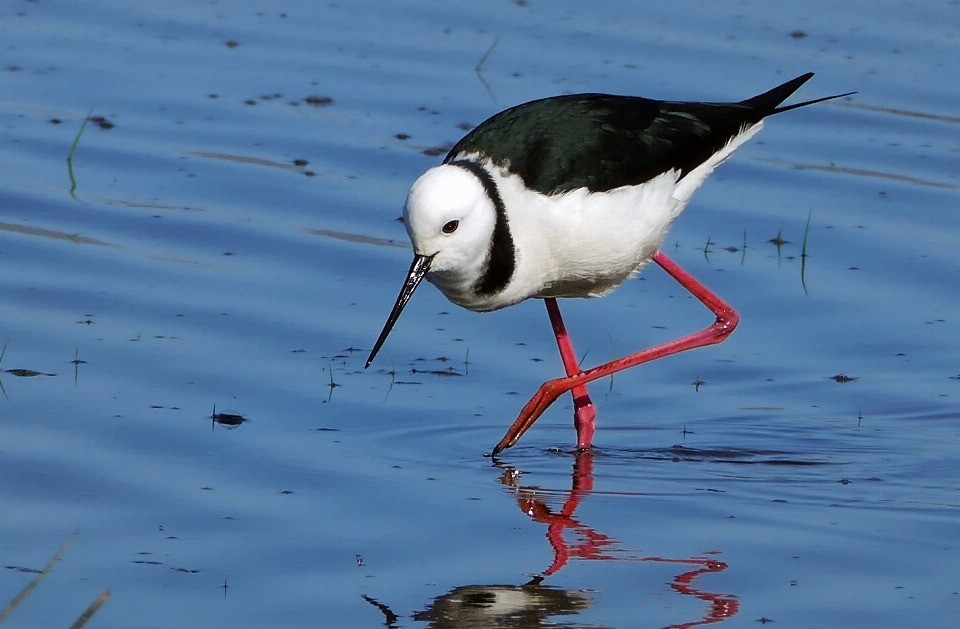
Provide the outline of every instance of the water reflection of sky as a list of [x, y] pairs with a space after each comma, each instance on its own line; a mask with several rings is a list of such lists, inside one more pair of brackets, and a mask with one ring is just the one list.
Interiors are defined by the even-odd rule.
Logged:
[[[21, 2], [0, 5], [0, 344], [0, 553], [0, 601], [11, 601], [76, 530], [78, 534], [40, 585], [9, 614], [9, 624], [69, 626], [107, 588], [113, 593], [91, 621], [106, 626], [189, 624], [378, 626], [395, 619], [395, 626], [443, 625], [444, 614], [497, 626], [483, 606], [495, 600], [537, 625], [678, 627], [713, 619], [809, 626], [909, 626], [921, 617], [944, 625], [957, 615], [957, 537], [958, 239], [956, 5], [816, 3], [763, 5], [528, 2], [476, 3], [205, 4]], [[512, 104], [560, 92], [601, 91], [677, 99], [746, 98], [807, 70], [817, 73], [799, 95], [806, 98], [858, 89], [854, 99], [779, 116], [710, 179], [669, 233], [667, 253], [738, 309], [743, 322], [723, 345], [665, 359], [590, 385], [600, 415], [590, 475], [572, 454], [569, 402], [561, 399], [496, 466], [484, 457], [538, 385], [562, 372], [543, 307], [535, 302], [484, 316], [457, 309], [430, 287], [421, 288], [370, 371], [361, 367], [410, 260], [399, 212], [408, 186], [463, 129]], [[699, 329], [712, 317], [655, 267], [606, 298], [562, 303], [565, 320], [586, 366]], [[87, 124], [72, 160], [73, 190], [65, 159], [90, 108], [108, 125]]]

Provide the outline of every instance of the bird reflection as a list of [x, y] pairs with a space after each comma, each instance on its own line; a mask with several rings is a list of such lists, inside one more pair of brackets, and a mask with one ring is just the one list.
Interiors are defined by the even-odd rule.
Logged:
[[[578, 451], [573, 466], [571, 490], [563, 492], [563, 505], [558, 509], [551, 508], [547, 498], [558, 496], [556, 491], [545, 492], [539, 488], [520, 484], [521, 472], [515, 468], [494, 462], [502, 471], [499, 481], [514, 492], [519, 508], [536, 523], [547, 525], [546, 536], [554, 552], [554, 559], [548, 567], [523, 585], [496, 584], [459, 586], [436, 598], [424, 609], [413, 614], [414, 621], [427, 622], [430, 629], [539, 629], [544, 627], [597, 628], [595, 624], [585, 625], [566, 619], [558, 622], [557, 616], [575, 616], [591, 607], [593, 600], [584, 590], [568, 590], [543, 583], [547, 578], [557, 573], [574, 560], [653, 562], [681, 566], [683, 571], [668, 584], [678, 594], [690, 596], [708, 603], [708, 608], [699, 619], [667, 625], [664, 629], [686, 629], [720, 622], [738, 614], [739, 602], [734, 596], [709, 592], [696, 586], [701, 576], [724, 571], [728, 567], [726, 563], [708, 557], [670, 558], [643, 555], [621, 548], [618, 540], [595, 530], [577, 519], [575, 513], [580, 505], [594, 490], [593, 451]], [[365, 595], [364, 600], [383, 611], [387, 629], [398, 629], [398, 617], [389, 607]]]
[[[573, 615], [588, 608], [593, 601], [582, 592], [541, 585], [532, 582], [525, 585], [469, 585], [456, 588], [444, 595], [437, 598], [424, 610], [413, 615], [414, 620], [429, 622], [430, 629], [534, 629], [558, 626], [548, 618], [564, 615]], [[564, 623], [565, 627], [576, 627], [580, 625]]]
[[[518, 507], [534, 521], [547, 526], [546, 536], [554, 552], [554, 560], [531, 584], [538, 584], [545, 578], [557, 573], [573, 559], [607, 561], [629, 561], [677, 564], [691, 568], [675, 577], [669, 585], [679, 594], [695, 597], [711, 605], [700, 620], [669, 625], [666, 629], [683, 629], [720, 622], [738, 613], [739, 603], [734, 596], [713, 593], [695, 587], [694, 583], [701, 575], [721, 572], [728, 567], [726, 563], [708, 557], [670, 558], [651, 556], [637, 556], [619, 547], [619, 541], [584, 524], [574, 516], [580, 504], [594, 491], [593, 452], [589, 450], [577, 451], [573, 467], [571, 488], [559, 510], [552, 509], [547, 503], [547, 495], [536, 487], [525, 487], [519, 484], [521, 473], [513, 467], [500, 465], [503, 472], [500, 478], [501, 483], [515, 491]], [[568, 541], [564, 534], [569, 530], [575, 541]]]
[[[541, 574], [546, 578], [564, 567], [571, 557], [592, 560], [613, 560], [617, 558], [605, 551], [614, 550], [619, 542], [580, 523], [574, 516], [575, 511], [593, 489], [593, 452], [586, 450], [578, 452], [573, 467], [572, 486], [559, 512], [555, 512], [547, 505], [543, 496], [538, 494], [537, 488], [519, 486], [520, 473], [508, 466], [504, 466], [504, 472], [500, 479], [501, 483], [516, 490], [518, 507], [535, 522], [547, 525], [547, 538], [555, 552], [554, 562]], [[577, 536], [577, 541], [570, 546], [564, 537], [564, 533], [568, 528]]]

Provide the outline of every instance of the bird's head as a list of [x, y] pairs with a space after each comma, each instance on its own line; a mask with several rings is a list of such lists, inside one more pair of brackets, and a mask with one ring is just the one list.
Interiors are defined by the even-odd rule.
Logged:
[[[482, 184], [472, 172], [454, 165], [442, 165], [426, 171], [413, 185], [408, 195], [404, 211], [404, 222], [416, 255], [432, 257], [430, 267], [431, 277], [445, 274], [470, 276], [472, 272], [478, 273], [488, 253], [496, 219], [496, 213], [493, 203], [485, 192]], [[469, 279], [475, 281], [475, 275]]]
[[456, 295], [469, 293], [480, 276], [489, 252], [497, 217], [496, 209], [477, 176], [469, 170], [458, 166], [446, 164], [431, 168], [414, 183], [408, 195], [404, 210], [404, 223], [414, 249], [414, 259], [396, 302], [366, 364], [370, 364], [414, 291], [428, 273], [430, 280], [449, 298], [456, 301]]

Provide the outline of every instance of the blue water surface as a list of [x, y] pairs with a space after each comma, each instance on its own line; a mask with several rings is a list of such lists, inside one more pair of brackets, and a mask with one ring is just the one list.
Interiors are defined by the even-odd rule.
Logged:
[[[945, 627], [960, 619], [960, 258], [959, 7], [956, 2], [791, 3], [479, 2], [167, 2], [11, 0], [0, 4], [0, 431], [0, 606], [16, 598], [68, 539], [70, 543], [41, 585], [7, 613], [10, 627], [68, 626], [105, 590], [112, 592], [88, 626], [378, 627], [692, 627], [697, 625], [804, 627]], [[470, 128], [505, 107], [553, 94], [594, 91], [679, 100], [742, 100], [812, 70], [798, 100], [857, 90], [857, 95], [778, 116], [709, 179], [670, 231], [663, 250], [739, 310], [742, 324], [724, 344], [657, 361], [591, 384], [599, 425], [593, 452], [576, 455], [569, 397], [559, 400], [517, 445], [496, 459], [485, 457], [541, 382], [562, 374], [546, 313], [536, 300], [488, 315], [462, 311], [427, 284], [418, 291], [371, 369], [362, 366], [403, 281], [412, 254], [399, 218], [409, 184]], [[560, 302], [575, 345], [586, 367], [703, 328], [713, 316], [659, 269], [653, 266], [603, 299]]]

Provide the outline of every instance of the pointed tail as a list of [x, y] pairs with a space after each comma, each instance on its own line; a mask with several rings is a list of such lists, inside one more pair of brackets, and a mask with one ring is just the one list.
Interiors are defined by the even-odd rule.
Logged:
[[812, 72], [802, 75], [755, 97], [741, 101], [740, 104], [748, 106], [758, 111], [765, 117], [773, 114], [780, 113], [809, 105], [851, 95], [858, 92], [852, 92], [824, 97], [786, 106], [778, 106], [796, 91], [813, 76]]

